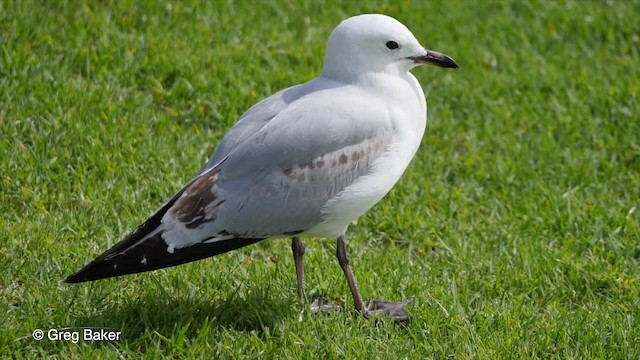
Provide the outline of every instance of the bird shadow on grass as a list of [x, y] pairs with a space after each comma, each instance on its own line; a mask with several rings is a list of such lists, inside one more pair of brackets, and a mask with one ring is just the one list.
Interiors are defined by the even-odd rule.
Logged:
[[293, 297], [281, 297], [275, 293], [269, 293], [266, 289], [254, 288], [248, 291], [249, 296], [239, 297], [236, 292], [217, 299], [201, 298], [190, 296], [175, 298], [162, 297], [157, 294], [146, 294], [122, 304], [111, 305], [74, 319], [73, 326], [80, 328], [87, 327], [108, 329], [122, 332], [122, 339], [130, 342], [152, 337], [156, 334], [169, 338], [179, 335], [190, 337], [196, 336], [203, 331], [218, 327], [236, 331], [261, 333], [277, 324], [284, 319], [295, 315], [299, 305]]

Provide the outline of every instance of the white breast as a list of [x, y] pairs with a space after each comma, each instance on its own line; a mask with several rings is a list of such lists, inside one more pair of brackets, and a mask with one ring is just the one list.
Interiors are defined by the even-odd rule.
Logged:
[[422, 90], [417, 81], [410, 73], [406, 78], [394, 78], [403, 84], [383, 88], [401, 89], [393, 94], [382, 94], [387, 98], [397, 99], [394, 105], [389, 108], [394, 126], [394, 141], [386, 147], [385, 151], [372, 165], [369, 173], [359, 178], [353, 183], [327, 202], [322, 210], [324, 219], [321, 223], [305, 232], [304, 235], [324, 237], [336, 237], [343, 235], [350, 223], [362, 215], [382, 199], [399, 179], [406, 169], [418, 148], [426, 126], [426, 104]]

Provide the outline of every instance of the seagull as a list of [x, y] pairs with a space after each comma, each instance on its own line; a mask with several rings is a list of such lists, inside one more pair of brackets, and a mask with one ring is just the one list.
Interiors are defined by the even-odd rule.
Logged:
[[399, 303], [372, 300], [365, 306], [349, 261], [345, 238], [347, 227], [382, 199], [399, 179], [417, 151], [426, 127], [427, 113], [426, 99], [419, 83], [409, 71], [417, 66], [425, 64], [446, 68], [458, 68], [456, 62], [447, 55], [424, 48], [405, 25], [391, 17], [378, 14], [366, 14], [345, 19], [333, 30], [326, 45], [324, 64], [320, 76], [307, 82], [280, 91], [251, 107], [227, 133], [208, 162], [189, 182], [128, 236], [66, 279], [67, 283], [77, 283], [154, 270], [203, 259], [272, 238], [292, 238], [291, 246], [296, 270], [298, 295], [303, 299], [305, 286], [303, 263], [305, 247], [300, 237], [337, 238], [337, 258], [347, 280], [356, 310], [366, 317], [382, 314], [398, 320], [407, 320], [405, 306], [411, 299]]

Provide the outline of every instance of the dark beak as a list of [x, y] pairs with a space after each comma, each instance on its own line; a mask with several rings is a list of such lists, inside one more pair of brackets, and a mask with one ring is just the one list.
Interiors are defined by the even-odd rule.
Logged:
[[412, 60], [416, 63], [421, 64], [427, 64], [447, 68], [459, 68], [458, 64], [450, 57], [444, 54], [438, 52], [424, 49], [426, 50], [426, 55], [420, 56], [413, 56], [408, 58]]

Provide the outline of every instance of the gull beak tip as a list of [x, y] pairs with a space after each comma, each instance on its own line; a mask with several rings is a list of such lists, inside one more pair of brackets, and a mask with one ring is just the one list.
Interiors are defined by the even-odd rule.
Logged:
[[408, 57], [412, 60], [416, 63], [419, 64], [431, 65], [446, 68], [451, 68], [458, 69], [459, 65], [449, 56], [436, 51], [426, 50], [426, 55], [418, 56]]

